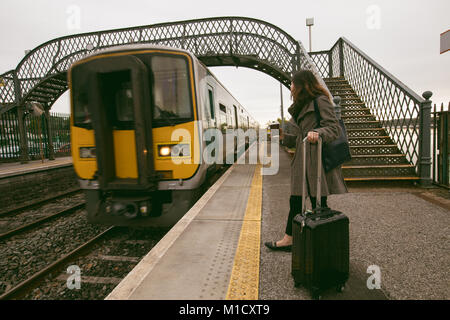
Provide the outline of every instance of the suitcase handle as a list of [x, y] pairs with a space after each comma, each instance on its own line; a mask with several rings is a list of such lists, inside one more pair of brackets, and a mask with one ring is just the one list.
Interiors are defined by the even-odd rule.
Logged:
[[[318, 145], [318, 156], [317, 173], [316, 204], [316, 208], [321, 208], [321, 184], [322, 162], [322, 139], [319, 134]], [[306, 145], [308, 141], [306, 136], [303, 140], [303, 158], [302, 175], [303, 179], [302, 194], [302, 214], [304, 217], [306, 210], [306, 154]]]

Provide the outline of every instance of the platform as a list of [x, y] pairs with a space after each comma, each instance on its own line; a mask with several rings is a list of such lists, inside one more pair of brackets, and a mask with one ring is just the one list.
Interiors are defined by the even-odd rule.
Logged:
[[0, 178], [10, 177], [29, 173], [33, 173], [46, 170], [68, 166], [72, 166], [72, 157], [60, 157], [53, 160], [44, 159], [44, 161], [40, 160], [35, 160], [27, 162], [29, 163], [21, 164], [20, 162], [6, 163], [0, 163]]
[[[234, 164], [166, 235], [113, 291], [106, 299], [160, 299], [187, 300], [218, 299], [271, 299], [275, 300], [310, 299], [310, 293], [305, 288], [295, 288], [291, 275], [291, 254], [284, 252], [272, 252], [262, 244], [266, 241], [278, 240], [283, 236], [289, 204], [290, 158], [284, 150], [280, 149], [280, 169], [276, 175], [261, 176], [260, 165]], [[450, 263], [449, 250], [449, 212], [444, 203], [433, 204], [419, 196], [427, 190], [415, 188], [411, 189], [386, 189], [374, 190], [370, 189], [351, 189], [349, 194], [329, 197], [329, 206], [343, 212], [350, 217], [350, 277], [343, 294], [330, 290], [323, 294], [323, 299], [449, 299], [448, 267]], [[367, 283], [374, 267], [380, 270], [381, 289], [369, 289]]]

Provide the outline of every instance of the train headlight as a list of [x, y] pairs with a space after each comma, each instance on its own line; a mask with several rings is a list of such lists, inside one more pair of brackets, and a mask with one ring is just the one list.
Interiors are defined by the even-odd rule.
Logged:
[[169, 146], [160, 146], [159, 149], [158, 154], [159, 152], [159, 156], [166, 157], [171, 155], [171, 147]]
[[80, 149], [79, 147], [79, 152], [80, 158], [96, 158], [96, 148], [94, 147], [81, 147]]
[[188, 144], [183, 143], [181, 144], [175, 144], [159, 145], [158, 148], [158, 156], [161, 157], [189, 157], [190, 155], [190, 145]]

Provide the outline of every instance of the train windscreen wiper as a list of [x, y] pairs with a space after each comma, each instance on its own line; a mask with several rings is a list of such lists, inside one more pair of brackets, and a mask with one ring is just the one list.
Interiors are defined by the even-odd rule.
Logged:
[[170, 113], [162, 109], [158, 106], [155, 103], [155, 108], [157, 108], [160, 114], [164, 119], [165, 120], [171, 125], [169, 126], [175, 126], [175, 124], [165, 112]]

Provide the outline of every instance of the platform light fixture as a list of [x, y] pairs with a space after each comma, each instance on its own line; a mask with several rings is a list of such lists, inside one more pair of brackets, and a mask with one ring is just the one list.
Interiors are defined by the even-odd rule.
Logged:
[[306, 21], [306, 25], [309, 29], [309, 52], [312, 52], [312, 43], [311, 28], [314, 24], [314, 18], [307, 18]]

